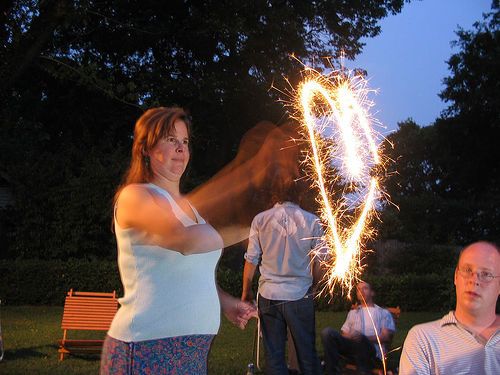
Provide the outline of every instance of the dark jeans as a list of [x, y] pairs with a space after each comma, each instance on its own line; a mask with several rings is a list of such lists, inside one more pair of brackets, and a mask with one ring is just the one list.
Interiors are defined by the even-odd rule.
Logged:
[[260, 323], [262, 332], [265, 351], [265, 373], [268, 375], [288, 375], [288, 371], [285, 358], [285, 345], [288, 327], [292, 336], [295, 346], [298, 361], [301, 373], [305, 375], [315, 375], [320, 373], [320, 367], [315, 347], [315, 319], [313, 298], [308, 296], [296, 301], [269, 300], [259, 295], [258, 303]]
[[335, 375], [340, 374], [339, 361], [340, 355], [344, 357], [349, 361], [355, 363], [360, 373], [371, 373], [371, 369], [376, 359], [376, 354], [375, 349], [366, 336], [361, 336], [361, 340], [357, 341], [349, 339], [343, 336], [338, 332], [329, 327], [327, 327], [322, 331], [321, 336], [325, 354], [325, 369], [327, 375]]

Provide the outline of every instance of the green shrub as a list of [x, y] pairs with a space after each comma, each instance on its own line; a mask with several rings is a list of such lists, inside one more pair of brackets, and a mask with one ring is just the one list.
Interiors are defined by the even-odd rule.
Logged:
[[[67, 261], [53, 260], [44, 261], [38, 260], [0, 260], [0, 297], [5, 305], [63, 305], [66, 293], [70, 289], [85, 291], [100, 291], [105, 292], [116, 290], [121, 297], [122, 288], [116, 261], [99, 261], [71, 260]], [[399, 306], [406, 311], [446, 311], [454, 306], [453, 270], [449, 269], [439, 274], [432, 274], [420, 275], [415, 274], [395, 275], [365, 275], [365, 279], [372, 284], [376, 293], [376, 303], [383, 306]], [[217, 272], [217, 280], [222, 289], [236, 297], [241, 296], [242, 284], [242, 271], [220, 266]], [[352, 302], [338, 291], [333, 297], [326, 295], [316, 299], [317, 310], [344, 311], [348, 309]], [[258, 276], [253, 280], [253, 291], [257, 292]]]
[[444, 269], [448, 269], [455, 266], [461, 247], [450, 245], [440, 245], [424, 243], [406, 243], [395, 240], [389, 240], [375, 242], [369, 246], [374, 250], [367, 253], [366, 260], [370, 273], [381, 275], [383, 274], [400, 275], [415, 273], [420, 275], [431, 274], [440, 274]]
[[[399, 306], [406, 311], [445, 311], [453, 308], [455, 304], [455, 295], [453, 283], [453, 269], [448, 269], [439, 274], [430, 274], [420, 275], [416, 274], [396, 275], [367, 275], [363, 278], [372, 285], [376, 293], [375, 300], [378, 305], [385, 306]], [[218, 281], [220, 286], [229, 293], [237, 297], [241, 295], [242, 281], [242, 272], [220, 267], [218, 271]], [[343, 311], [348, 310], [353, 302], [344, 295], [337, 289], [333, 297], [327, 294], [316, 299], [316, 308], [321, 311]], [[253, 289], [256, 293], [258, 277], [254, 277]]]
[[444, 271], [440, 274], [429, 274], [421, 275], [415, 274], [395, 275], [373, 276], [367, 275], [365, 279], [372, 285], [376, 293], [375, 298], [376, 303], [382, 306], [399, 306], [406, 311], [445, 311], [454, 307], [455, 303], [455, 294], [453, 282], [453, 270]]
[[63, 305], [66, 293], [71, 289], [85, 291], [99, 291], [108, 292], [116, 289], [121, 294], [121, 286], [116, 261], [58, 260], [0, 260], [0, 297], [5, 304], [12, 305]]

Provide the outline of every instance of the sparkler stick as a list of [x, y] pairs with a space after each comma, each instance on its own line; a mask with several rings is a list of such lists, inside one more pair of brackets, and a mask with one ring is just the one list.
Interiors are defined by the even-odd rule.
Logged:
[[[369, 223], [374, 213], [375, 200], [380, 196], [378, 180], [373, 170], [381, 161], [367, 110], [372, 104], [367, 98], [367, 82], [362, 76], [343, 71], [336, 71], [328, 75], [323, 75], [312, 69], [306, 68], [307, 77], [299, 86], [297, 100], [304, 136], [310, 141], [311, 151], [305, 159], [313, 171], [313, 183], [319, 190], [318, 202], [321, 208], [321, 217], [326, 226], [324, 240], [330, 256], [326, 263], [325, 290], [333, 296], [333, 289], [337, 284], [349, 295], [362, 270], [361, 261], [364, 242], [371, 234]], [[331, 181], [327, 178], [333, 176], [333, 169], [335, 173], [332, 180], [344, 184], [345, 190], [340, 200], [335, 201], [327, 185]]]
[[366, 301], [362, 293], [358, 294], [362, 297], [363, 303], [367, 309], [368, 315], [371, 322], [374, 328], [374, 330], [378, 346], [380, 350], [383, 368], [383, 374], [387, 374], [386, 359], [386, 354], [384, 351], [384, 349], [379, 337], [375, 323], [371, 314], [370, 310], [367, 305]]

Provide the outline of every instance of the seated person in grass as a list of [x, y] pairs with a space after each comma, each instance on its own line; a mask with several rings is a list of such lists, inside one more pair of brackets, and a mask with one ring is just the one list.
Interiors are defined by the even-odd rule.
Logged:
[[[374, 292], [369, 283], [361, 282], [357, 284], [357, 296], [360, 306], [350, 311], [340, 333], [327, 326], [322, 332], [321, 336], [325, 354], [325, 366], [326, 374], [331, 375], [341, 374], [339, 360], [341, 355], [356, 364], [360, 373], [371, 374], [371, 369], [378, 359], [382, 359], [382, 354], [377, 339], [377, 334], [382, 345], [384, 352], [386, 351], [385, 344], [390, 343], [395, 331], [395, 325], [391, 313], [387, 310], [380, 307], [374, 304]], [[375, 324], [375, 328], [372, 322], [372, 318]]]

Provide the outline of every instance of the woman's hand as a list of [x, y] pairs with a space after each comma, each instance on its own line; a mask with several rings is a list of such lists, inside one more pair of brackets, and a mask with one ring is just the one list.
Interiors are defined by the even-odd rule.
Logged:
[[224, 311], [226, 318], [241, 329], [245, 328], [249, 320], [253, 317], [257, 318], [257, 311], [256, 307], [252, 304], [248, 302], [242, 301], [235, 299], [235, 304], [231, 305], [235, 307], [232, 307]]
[[221, 303], [222, 310], [227, 319], [237, 326], [241, 329], [245, 328], [249, 320], [254, 317], [257, 318], [257, 309], [254, 304], [250, 303], [251, 302], [242, 301], [232, 296], [218, 288], [219, 295]]

